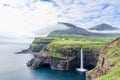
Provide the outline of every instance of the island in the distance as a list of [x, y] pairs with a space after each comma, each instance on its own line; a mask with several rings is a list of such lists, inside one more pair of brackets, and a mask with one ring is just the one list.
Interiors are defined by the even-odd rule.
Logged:
[[69, 23], [64, 23], [60, 22], [56, 24], [61, 24], [66, 26], [69, 28], [62, 30], [55, 30], [51, 32], [50, 33], [47, 37], [36, 37], [35, 39], [30, 46], [28, 50], [25, 50], [25, 52], [29, 51], [30, 52], [34, 52], [34, 58], [33, 58], [27, 63], [27, 67], [28, 66], [35, 69], [36, 68], [46, 67], [50, 67], [51, 69], [60, 70], [69, 70], [78, 68], [80, 65], [80, 51], [81, 47], [83, 49], [84, 63], [84, 67], [90, 71], [87, 72], [87, 76], [88, 80], [95, 80], [93, 79], [100, 80], [108, 80], [110, 79], [115, 80], [119, 78], [120, 79], [119, 74], [120, 76], [120, 58], [119, 60], [120, 54], [120, 34], [114, 33], [109, 33], [104, 34], [98, 33], [93, 33], [86, 30], [82, 28], [80, 28], [74, 25]]

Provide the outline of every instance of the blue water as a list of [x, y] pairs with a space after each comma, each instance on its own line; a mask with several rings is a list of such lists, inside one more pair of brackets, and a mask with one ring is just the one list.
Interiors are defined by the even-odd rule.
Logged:
[[33, 56], [29, 54], [14, 54], [14, 53], [23, 49], [28, 48], [29, 45], [25, 45], [9, 44], [0, 44], [0, 80], [85, 80], [85, 73], [81, 73], [77, 71], [73, 70], [75, 71], [64, 71], [52, 70], [48, 68], [34, 69], [32, 69], [26, 66], [26, 64]]

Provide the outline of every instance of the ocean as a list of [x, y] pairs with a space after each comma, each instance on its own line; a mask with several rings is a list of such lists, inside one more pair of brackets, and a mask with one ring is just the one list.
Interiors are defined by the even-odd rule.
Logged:
[[18, 52], [29, 47], [29, 43], [28, 45], [26, 44], [0, 44], [0, 80], [86, 80], [85, 77], [85, 73], [82, 73], [75, 70], [69, 71], [65, 71], [53, 70], [49, 68], [48, 68], [32, 69], [26, 66], [26, 64], [33, 56], [30, 54], [15, 54], [13, 53]]

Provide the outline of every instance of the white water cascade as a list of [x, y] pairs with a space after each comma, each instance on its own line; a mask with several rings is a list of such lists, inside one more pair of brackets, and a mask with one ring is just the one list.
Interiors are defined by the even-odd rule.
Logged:
[[83, 62], [84, 64], [83, 60], [84, 62], [83, 57], [84, 59], [83, 55], [83, 51], [81, 47], [81, 56], [80, 61], [81, 63], [80, 68], [77, 68], [78, 71], [82, 72], [86, 72], [87, 70], [82, 67], [84, 67]]

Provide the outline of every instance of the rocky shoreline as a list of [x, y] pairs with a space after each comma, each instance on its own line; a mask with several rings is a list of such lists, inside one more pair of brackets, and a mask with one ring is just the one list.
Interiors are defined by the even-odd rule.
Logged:
[[19, 52], [15, 52], [15, 54], [32, 54], [33, 52], [29, 49], [25, 49]]

